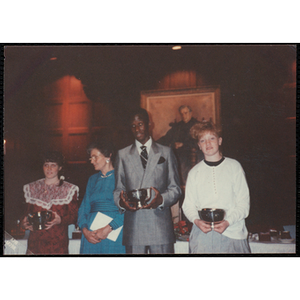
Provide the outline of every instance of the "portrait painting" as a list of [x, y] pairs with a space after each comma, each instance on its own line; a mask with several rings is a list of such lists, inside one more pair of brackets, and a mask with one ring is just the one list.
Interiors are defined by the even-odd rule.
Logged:
[[191, 107], [194, 117], [199, 121], [208, 121], [210, 120], [217, 124], [221, 124], [220, 117], [220, 89], [217, 87], [204, 87], [202, 88], [181, 89], [165, 91], [153, 91], [149, 92], [143, 91], [141, 93], [141, 106], [149, 112], [151, 119], [152, 127], [151, 125], [153, 139], [157, 140], [168, 132], [167, 131], [171, 128], [169, 124], [179, 122], [181, 119], [179, 108], [183, 105], [187, 105]]

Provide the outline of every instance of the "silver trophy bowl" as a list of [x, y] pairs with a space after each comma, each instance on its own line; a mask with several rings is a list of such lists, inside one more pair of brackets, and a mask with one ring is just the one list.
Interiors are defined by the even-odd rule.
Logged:
[[141, 208], [148, 203], [146, 202], [149, 201], [151, 197], [151, 188], [142, 188], [140, 189], [135, 189], [128, 192], [126, 192], [127, 197], [127, 201], [131, 204], [136, 208]]
[[50, 211], [41, 211], [31, 214], [29, 213], [27, 217], [29, 222], [33, 227], [33, 230], [41, 230], [45, 229], [46, 226], [45, 225], [47, 222], [51, 220], [52, 216], [52, 212]]
[[222, 221], [224, 219], [225, 215], [225, 210], [221, 209], [213, 208], [205, 208], [199, 211], [198, 212], [200, 219], [213, 224], [213, 223]]

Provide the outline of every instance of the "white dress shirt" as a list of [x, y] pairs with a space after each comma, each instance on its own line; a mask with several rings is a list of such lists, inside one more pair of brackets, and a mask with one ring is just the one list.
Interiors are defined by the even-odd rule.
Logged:
[[142, 146], [146, 146], [147, 154], [148, 152], [148, 156], [149, 158], [149, 154], [151, 149], [152, 144], [152, 140], [151, 135], [149, 139], [144, 145], [139, 142], [140, 141], [135, 140], [135, 144], [138, 150], [139, 155], [141, 155], [142, 150], [141, 147]]

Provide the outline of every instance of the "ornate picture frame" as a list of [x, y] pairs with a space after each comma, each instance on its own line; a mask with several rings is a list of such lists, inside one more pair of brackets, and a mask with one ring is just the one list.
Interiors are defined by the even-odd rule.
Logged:
[[151, 124], [150, 128], [153, 139], [156, 140], [165, 135], [170, 128], [171, 128], [170, 123], [175, 122], [179, 122], [181, 119], [178, 109], [181, 105], [189, 105], [192, 109], [193, 115], [198, 121], [211, 120], [218, 125], [221, 126], [221, 122], [220, 113], [221, 109], [220, 104], [220, 86], [211, 86], [209, 87], [193, 88], [170, 90], [163, 90], [141, 91], [141, 107], [147, 110], [149, 114]]

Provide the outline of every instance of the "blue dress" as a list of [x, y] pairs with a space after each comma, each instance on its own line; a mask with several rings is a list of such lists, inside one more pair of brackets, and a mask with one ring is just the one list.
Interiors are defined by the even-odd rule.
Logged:
[[[120, 214], [118, 207], [115, 205], [113, 197], [113, 191], [115, 187], [115, 182], [114, 169], [103, 176], [102, 172], [95, 174], [90, 177], [87, 185], [86, 192], [78, 212], [78, 219], [77, 223], [81, 230], [85, 227], [90, 230], [90, 227], [96, 215], [99, 211], [114, 219], [108, 224], [115, 230], [124, 224], [124, 214]], [[125, 246], [122, 245], [123, 227], [116, 241], [106, 239], [96, 244], [89, 243], [83, 233], [81, 239], [80, 254], [116, 254], [125, 253]]]

